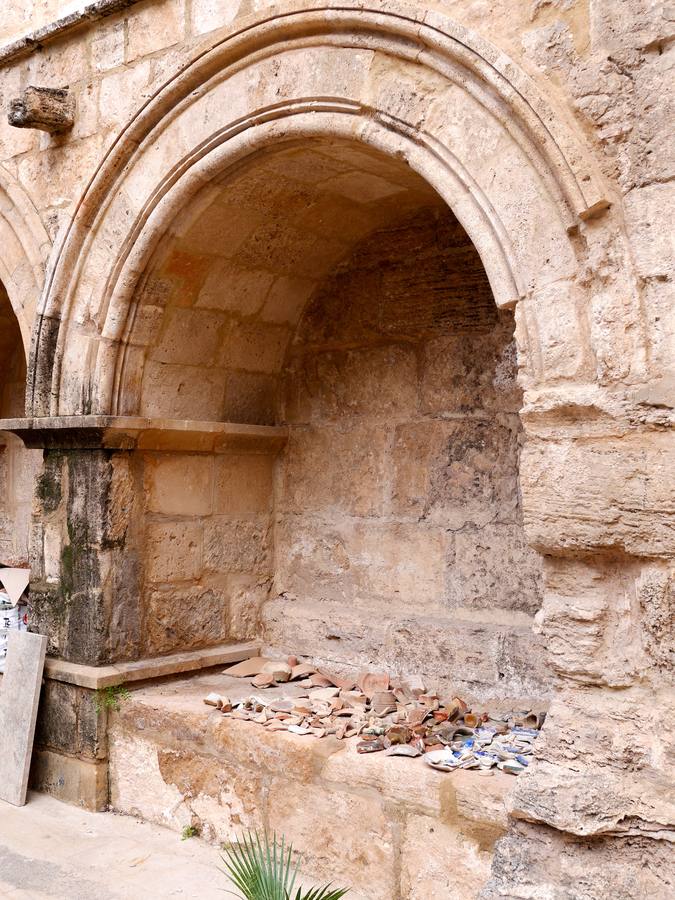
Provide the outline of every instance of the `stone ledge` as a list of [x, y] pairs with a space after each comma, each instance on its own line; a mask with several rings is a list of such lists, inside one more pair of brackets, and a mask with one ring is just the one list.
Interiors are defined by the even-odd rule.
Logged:
[[0, 419], [0, 430], [16, 434], [28, 448], [46, 449], [102, 449], [169, 451], [226, 452], [233, 449], [266, 451], [279, 449], [286, 443], [288, 432], [286, 427], [238, 423], [124, 416], [85, 415], [72, 416]]
[[220, 645], [209, 648], [128, 662], [120, 662], [105, 666], [92, 666], [46, 657], [44, 673], [46, 678], [96, 690], [118, 685], [163, 677], [241, 661], [259, 653], [260, 645], [254, 642], [226, 645]]
[[39, 49], [45, 44], [62, 37], [69, 32], [86, 24], [119, 12], [141, 1], [139, 0], [96, 0], [81, 9], [61, 17], [21, 36], [0, 47], [0, 64], [4, 64], [13, 59], [22, 57]]

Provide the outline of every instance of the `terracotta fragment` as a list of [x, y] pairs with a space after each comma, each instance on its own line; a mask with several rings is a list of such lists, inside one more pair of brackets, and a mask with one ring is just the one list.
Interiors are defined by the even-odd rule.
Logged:
[[389, 675], [386, 673], [377, 673], [364, 671], [360, 674], [357, 680], [357, 684], [366, 697], [370, 697], [377, 692], [387, 691], [389, 688]]
[[291, 677], [292, 669], [288, 664], [282, 661], [274, 660], [265, 662], [261, 672], [270, 673], [273, 677], [276, 682], [287, 682]]
[[306, 663], [299, 663], [292, 667], [291, 674], [291, 679], [294, 680], [302, 678], [306, 678], [312, 675], [316, 672], [316, 668], [310, 664]]
[[314, 701], [327, 701], [339, 695], [339, 689], [335, 687], [323, 687], [309, 691], [309, 698]]
[[262, 672], [265, 665], [270, 661], [266, 658], [262, 657], [252, 657], [236, 664], [224, 670], [223, 674], [243, 678], [247, 678], [255, 676]]

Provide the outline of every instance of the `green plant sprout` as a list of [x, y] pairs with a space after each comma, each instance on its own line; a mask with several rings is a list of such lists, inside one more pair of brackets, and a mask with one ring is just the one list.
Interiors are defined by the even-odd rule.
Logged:
[[99, 689], [95, 692], [94, 703], [97, 714], [105, 710], [119, 710], [121, 702], [128, 700], [130, 697], [130, 691], [123, 685], [114, 685]]
[[331, 884], [306, 890], [299, 886], [293, 895], [295, 882], [299, 872], [300, 860], [293, 866], [292, 859], [292, 844], [286, 845], [283, 836], [279, 844], [275, 834], [271, 838], [266, 832], [261, 836], [257, 832], [242, 835], [238, 842], [223, 845], [225, 870], [240, 893], [241, 900], [339, 900], [346, 894], [348, 889], [331, 889]]

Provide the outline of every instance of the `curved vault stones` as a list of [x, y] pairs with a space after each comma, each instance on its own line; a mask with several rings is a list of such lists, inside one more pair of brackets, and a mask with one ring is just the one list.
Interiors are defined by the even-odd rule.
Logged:
[[[480, 252], [498, 304], [511, 304], [534, 288], [547, 289], [542, 303], [565, 307], [559, 321], [570, 332], [575, 328], [572, 280], [577, 266], [567, 230], [605, 205], [589, 159], [543, 105], [525, 77], [496, 50], [443, 17], [386, 4], [372, 11], [347, 4], [325, 12], [293, 6], [284, 14], [238, 26], [231, 35], [208, 49], [164, 86], [122, 133], [95, 175], [58, 250], [56, 267], [45, 296], [38, 334], [46, 352], [36, 351], [32, 409], [55, 413], [113, 411], [117, 361], [129, 315], [130, 294], [157, 237], [190, 195], [220, 172], [275, 141], [322, 135], [347, 136], [403, 158], [446, 200]], [[570, 347], [566, 359], [558, 346], [551, 360], [566, 375], [574, 374], [585, 361]], [[99, 321], [102, 340], [68, 332], [76, 321]], [[96, 355], [96, 374], [68, 370], [72, 361]]]

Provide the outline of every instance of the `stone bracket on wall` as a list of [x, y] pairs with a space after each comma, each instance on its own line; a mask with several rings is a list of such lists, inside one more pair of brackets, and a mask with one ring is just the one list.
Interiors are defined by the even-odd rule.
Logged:
[[8, 121], [11, 126], [22, 128], [32, 128], [55, 134], [63, 133], [73, 127], [75, 115], [75, 102], [67, 87], [61, 88], [55, 88], [28, 86], [23, 92], [21, 96], [10, 101], [8, 116]]
[[226, 452], [232, 450], [279, 450], [287, 441], [288, 432], [285, 426], [267, 426], [236, 423], [119, 416], [76, 416], [0, 419], [0, 430], [16, 434], [28, 448], [65, 449], [95, 449], [200, 452]]

